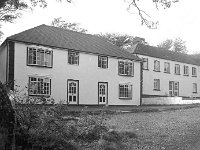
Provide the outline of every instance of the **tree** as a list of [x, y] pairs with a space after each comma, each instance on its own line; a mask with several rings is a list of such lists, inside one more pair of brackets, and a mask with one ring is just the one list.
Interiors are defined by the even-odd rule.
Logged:
[[157, 46], [168, 50], [170, 50], [172, 48], [173, 44], [173, 40], [172, 39], [168, 39], [164, 41]]
[[85, 33], [88, 31], [86, 29], [79, 27], [81, 25], [78, 23], [69, 23], [61, 19], [63, 18], [60, 17], [58, 18], [54, 18], [54, 19], [51, 24], [52, 26], [61, 28], [75, 31], [83, 33]]
[[187, 42], [183, 41], [179, 36], [178, 38], [174, 39], [176, 40], [168, 39], [164, 41], [158, 45], [157, 46], [161, 48], [165, 48], [164, 49], [173, 51], [179, 53], [185, 53], [186, 55], [187, 51], [188, 53], [187, 48], [185, 44]]
[[[158, 21], [154, 22], [156, 21], [151, 21], [150, 18], [151, 18], [150, 15], [148, 15], [145, 11], [141, 9], [142, 8], [138, 6], [138, 2], [141, 0], [131, 0], [127, 2], [129, 3], [128, 6], [127, 10], [130, 11], [133, 6], [134, 9], [135, 7], [138, 12], [138, 16], [139, 15], [141, 19], [141, 23], [142, 25], [146, 25], [148, 28], [152, 29], [156, 29], [159, 22]], [[176, 3], [180, 1], [178, 0], [152, 0], [152, 1], [155, 5], [157, 10], [158, 10], [160, 6], [165, 9], [170, 8], [173, 3]]]
[[145, 39], [144, 38], [129, 36], [131, 35], [116, 33], [107, 33], [105, 34], [97, 34], [96, 36], [103, 38], [115, 45], [119, 47], [124, 49], [125, 48], [136, 44], [137, 43], [149, 44], [145, 41]]

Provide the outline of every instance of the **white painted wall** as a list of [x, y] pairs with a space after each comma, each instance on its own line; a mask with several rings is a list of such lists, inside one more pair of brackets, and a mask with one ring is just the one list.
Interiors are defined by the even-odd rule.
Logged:
[[0, 46], [0, 80], [2, 83], [6, 82], [6, 67], [7, 59], [6, 61], [7, 55], [7, 47], [6, 46], [2, 46], [1, 48]]
[[[108, 69], [104, 69], [98, 68], [98, 56], [91, 54], [80, 53], [79, 59], [79, 65], [69, 65], [67, 59], [68, 55], [68, 51], [59, 49], [53, 49], [53, 68], [38, 67], [28, 66], [26, 65], [27, 49], [27, 45], [20, 43], [15, 43], [15, 78], [16, 84], [20, 85], [22, 89], [27, 86], [28, 80], [28, 75], [34, 74], [41, 75], [47, 75], [51, 76], [52, 80], [52, 96], [57, 102], [60, 100], [65, 100], [66, 102], [67, 96], [67, 79], [79, 80], [79, 104], [94, 104], [94, 105], [98, 104], [98, 82], [108, 82], [108, 105], [140, 105], [140, 63], [135, 61], [134, 66], [134, 77], [127, 77], [118, 75], [118, 59], [109, 57], [108, 60]], [[119, 83], [125, 83], [130, 81], [133, 85], [133, 96], [132, 100], [122, 100], [118, 98], [119, 89]]]
[[156, 97], [152, 98], [142, 98], [142, 101], [143, 105], [164, 105], [179, 104], [195, 104], [200, 103], [200, 99], [191, 100], [187, 99], [184, 99], [183, 101], [182, 97]]
[[[152, 95], [165, 95], [169, 94], [169, 81], [175, 81], [179, 82], [179, 96], [192, 97], [199, 97], [200, 95], [200, 67], [198, 66], [193, 65], [189, 64], [186, 64], [178, 62], [167, 60], [151, 57], [148, 56], [138, 55], [139, 57], [148, 58], [148, 70], [143, 70], [143, 94]], [[154, 86], [154, 79], [160, 79], [160, 91], [155, 91], [153, 90]], [[156, 60], [160, 61], [160, 72], [156, 72], [152, 70], [154, 70], [154, 60]], [[166, 73], [164, 73], [164, 62], [169, 62], [170, 64], [170, 74]], [[189, 66], [189, 76], [184, 76], [183, 73], [183, 66], [185, 65]], [[175, 64], [179, 64], [180, 66], [180, 75], [176, 75], [174, 74], [174, 70]], [[197, 69], [197, 77], [192, 77], [192, 67], [196, 67]], [[193, 87], [192, 83], [197, 83], [197, 94], [193, 93]]]

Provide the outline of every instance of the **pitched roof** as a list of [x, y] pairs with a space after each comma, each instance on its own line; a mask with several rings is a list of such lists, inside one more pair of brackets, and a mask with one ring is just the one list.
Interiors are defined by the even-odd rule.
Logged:
[[101, 38], [94, 35], [86, 34], [73, 31], [59, 28], [45, 25], [41, 25], [30, 29], [14, 35], [7, 38], [7, 40], [9, 40], [28, 43], [34, 44], [38, 44], [46, 46], [55, 47], [59, 48], [75, 50], [84, 52], [98, 54], [127, 59], [136, 60], [140, 60], [140, 58], [136, 56], [125, 51]]
[[129, 49], [128, 51], [132, 53], [143, 55], [149, 56], [162, 59], [168, 60], [175, 61], [183, 63], [191, 64], [200, 66], [200, 62], [199, 59], [196, 58], [191, 55], [180, 53], [175, 52], [171, 51], [161, 48], [147, 45], [139, 44], [136, 47], [136, 48]]

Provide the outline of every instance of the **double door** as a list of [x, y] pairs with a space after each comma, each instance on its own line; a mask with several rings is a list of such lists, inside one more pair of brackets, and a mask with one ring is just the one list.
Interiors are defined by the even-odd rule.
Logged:
[[171, 81], [169, 81], [169, 95], [172, 96], [179, 96], [179, 82]]

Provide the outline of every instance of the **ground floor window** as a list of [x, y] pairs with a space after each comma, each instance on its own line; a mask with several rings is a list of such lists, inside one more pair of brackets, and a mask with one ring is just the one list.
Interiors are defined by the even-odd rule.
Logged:
[[51, 95], [51, 79], [47, 77], [29, 77], [29, 91], [28, 89], [29, 93], [29, 96], [38, 95], [42, 95], [46, 96]]
[[122, 99], [132, 99], [132, 84], [128, 83], [122, 83], [124, 84], [119, 84], [119, 98]]

